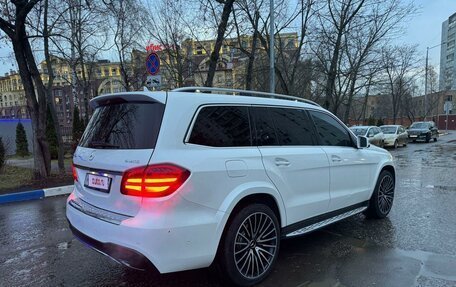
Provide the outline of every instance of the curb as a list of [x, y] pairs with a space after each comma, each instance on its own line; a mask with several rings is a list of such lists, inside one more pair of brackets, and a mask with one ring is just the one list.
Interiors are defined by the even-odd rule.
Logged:
[[70, 194], [75, 186], [73, 185], [64, 186], [37, 190], [23, 192], [13, 193], [2, 195], [0, 195], [0, 204], [7, 203], [23, 201], [31, 200], [40, 199], [47, 197], [62, 195]]

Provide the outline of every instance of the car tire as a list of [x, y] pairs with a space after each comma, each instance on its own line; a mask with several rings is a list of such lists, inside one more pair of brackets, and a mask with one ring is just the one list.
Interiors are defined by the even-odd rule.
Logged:
[[394, 145], [394, 149], [397, 149], [398, 147], [398, 142], [399, 141], [395, 140]]
[[369, 201], [368, 207], [364, 213], [368, 218], [372, 218], [381, 219], [386, 217], [389, 213], [392, 207], [394, 198], [395, 181], [392, 173], [384, 169], [380, 174], [377, 181], [374, 191]]
[[257, 284], [266, 278], [272, 270], [276, 262], [280, 246], [280, 226], [277, 217], [268, 205], [261, 204], [252, 204], [244, 207], [231, 218], [225, 230], [220, 246], [218, 257], [218, 266], [219, 274], [227, 279], [233, 284], [239, 286], [251, 286]]
[[437, 138], [434, 138], [434, 142], [437, 142]]
[[428, 143], [430, 142], [431, 137], [430, 136], [426, 136], [426, 138], [425, 142]]

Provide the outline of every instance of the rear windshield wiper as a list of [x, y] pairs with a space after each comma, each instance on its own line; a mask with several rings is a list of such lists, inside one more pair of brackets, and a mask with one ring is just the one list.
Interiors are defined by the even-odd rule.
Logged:
[[96, 141], [91, 141], [90, 143], [89, 141], [88, 147], [93, 148], [101, 148], [112, 149], [116, 149], [120, 148], [120, 146], [111, 144], [106, 142]]

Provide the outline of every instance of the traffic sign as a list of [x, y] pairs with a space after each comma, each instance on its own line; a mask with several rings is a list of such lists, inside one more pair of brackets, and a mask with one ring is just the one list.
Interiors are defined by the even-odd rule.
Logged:
[[157, 54], [154, 52], [153, 52], [149, 54], [146, 60], [146, 66], [147, 72], [151, 75], [155, 75], [159, 73], [160, 67], [160, 60], [158, 54]]
[[444, 110], [445, 114], [449, 114], [450, 110], [451, 112], [453, 108], [453, 105], [451, 101], [446, 101], [444, 104]]
[[161, 86], [161, 75], [148, 75], [147, 78], [146, 82], [146, 86], [149, 88], [156, 88]]

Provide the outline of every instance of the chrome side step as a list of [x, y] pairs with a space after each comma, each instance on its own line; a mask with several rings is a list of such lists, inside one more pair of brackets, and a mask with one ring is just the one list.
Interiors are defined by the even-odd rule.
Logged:
[[363, 211], [367, 209], [367, 206], [363, 206], [358, 208], [357, 208], [335, 216], [316, 223], [306, 226], [302, 228], [289, 233], [284, 236], [287, 238], [302, 235], [323, 227], [331, 224], [346, 218], [350, 217]]

